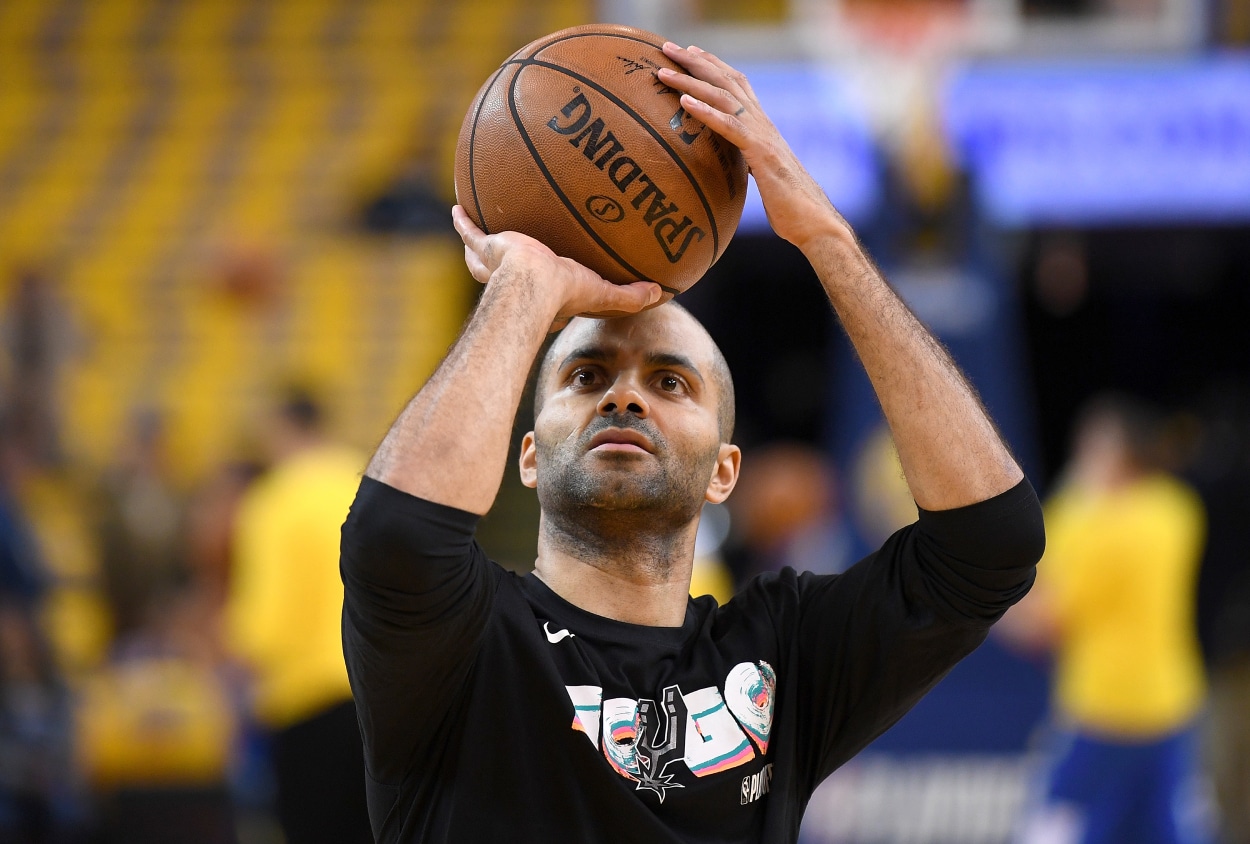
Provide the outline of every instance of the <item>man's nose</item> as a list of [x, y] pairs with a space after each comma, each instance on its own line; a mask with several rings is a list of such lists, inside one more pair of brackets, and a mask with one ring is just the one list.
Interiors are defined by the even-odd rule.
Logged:
[[604, 416], [624, 412], [628, 412], [640, 417], [646, 417], [649, 413], [649, 405], [640, 387], [634, 378], [626, 374], [622, 374], [610, 385], [601, 398], [597, 408], [599, 415]]

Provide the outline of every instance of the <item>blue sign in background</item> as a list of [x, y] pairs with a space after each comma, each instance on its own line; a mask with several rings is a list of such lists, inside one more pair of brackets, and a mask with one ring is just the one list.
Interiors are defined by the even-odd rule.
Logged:
[[943, 115], [948, 138], [963, 166], [972, 173], [977, 202], [992, 219], [1004, 225], [1211, 221], [1250, 221], [1250, 55], [1228, 55], [1188, 59], [1046, 63], [985, 63], [968, 65], [952, 74], [943, 96]]

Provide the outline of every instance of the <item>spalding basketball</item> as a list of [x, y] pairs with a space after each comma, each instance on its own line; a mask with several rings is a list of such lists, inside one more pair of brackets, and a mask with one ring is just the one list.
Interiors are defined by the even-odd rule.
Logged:
[[745, 200], [747, 168], [737, 148], [688, 115], [679, 103], [680, 93], [662, 84], [655, 73], [661, 66], [681, 70], [660, 51], [665, 40], [651, 33], [621, 25], [589, 25], [566, 29], [532, 42], [509, 58], [480, 89], [463, 122], [457, 148], [455, 171], [457, 201], [486, 233], [514, 230], [536, 238], [560, 255], [574, 259], [614, 282], [653, 280], [666, 290], [666, 299], [694, 284], [720, 257], [738, 226]]

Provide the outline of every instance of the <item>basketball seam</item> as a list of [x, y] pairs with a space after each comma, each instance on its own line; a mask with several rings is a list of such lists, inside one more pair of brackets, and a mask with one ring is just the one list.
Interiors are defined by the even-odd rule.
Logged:
[[[688, 166], [655, 128], [640, 114], [612, 93], [594, 81], [563, 66], [530, 58], [510, 61], [506, 64], [518, 64], [522, 66], [538, 66], [565, 74], [591, 87], [610, 100], [634, 119], [639, 126], [644, 127], [669, 155], [673, 161], [685, 175], [703, 207], [706, 214], [713, 239], [713, 252], [714, 260], [720, 253], [717, 221], [700, 184]], [[519, 76], [519, 69], [513, 83]], [[510, 88], [510, 103], [512, 95]]]
[[468, 162], [468, 171], [471, 193], [483, 233], [492, 234], [486, 222], [483, 210], [479, 199], [476, 185], [474, 148], [476, 137], [476, 132], [482, 109], [492, 88], [507, 66], [506, 62], [494, 74], [483, 92], [473, 119], [467, 152]]
[[[515, 101], [515, 89], [520, 73], [519, 69], [508, 88], [508, 105], [518, 132], [539, 169], [553, 191], [582, 228], [603, 250], [611, 258], [627, 271], [640, 280], [651, 280], [621, 257], [585, 220], [551, 174], [524, 126]], [[663, 290], [677, 296], [678, 291], [655, 281]]]
[[[622, 33], [598, 31], [587, 31], [583, 32], [572, 33], [551, 41], [541, 46], [533, 55], [527, 58], [532, 60], [548, 48], [569, 40], [585, 37], [610, 37], [633, 41], [659, 49], [662, 46], [641, 38]], [[516, 61], [511, 57], [508, 61]]]

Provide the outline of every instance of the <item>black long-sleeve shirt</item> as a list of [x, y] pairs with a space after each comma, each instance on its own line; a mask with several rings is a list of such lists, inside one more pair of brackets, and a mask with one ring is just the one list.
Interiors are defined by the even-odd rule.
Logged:
[[477, 516], [418, 499], [366, 477], [343, 530], [341, 569], [345, 585], [344, 648], [365, 741], [370, 815], [379, 842], [654, 842], [793, 842], [810, 795], [823, 779], [896, 721], [986, 635], [987, 627], [1028, 590], [1044, 543], [1040, 506], [1028, 481], [990, 500], [956, 510], [926, 512], [845, 574], [825, 577], [786, 571], [760, 576], [722, 608], [710, 596], [690, 600], [681, 628], [655, 628], [604, 619], [564, 601], [535, 576], [517, 576], [489, 561], [473, 537]]

